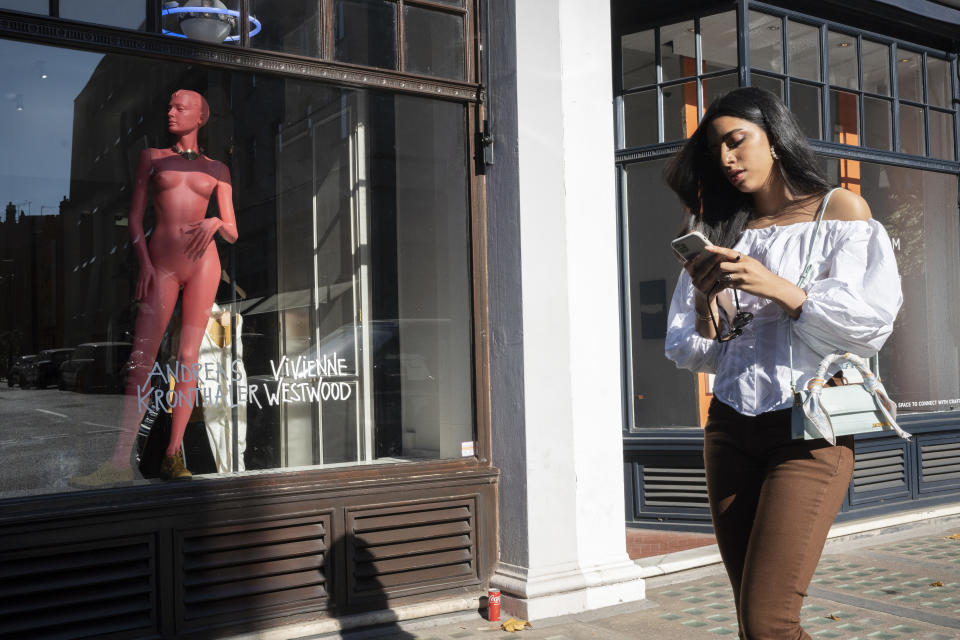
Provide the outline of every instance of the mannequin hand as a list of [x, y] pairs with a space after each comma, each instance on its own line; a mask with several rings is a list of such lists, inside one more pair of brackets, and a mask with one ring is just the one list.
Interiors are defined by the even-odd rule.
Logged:
[[184, 233], [193, 236], [185, 250], [186, 255], [193, 260], [199, 260], [212, 240], [214, 235], [223, 224], [219, 218], [213, 217], [185, 225]]
[[141, 265], [136, 286], [135, 299], [141, 301], [147, 298], [154, 284], [156, 273], [155, 269], [152, 264], [147, 263]]

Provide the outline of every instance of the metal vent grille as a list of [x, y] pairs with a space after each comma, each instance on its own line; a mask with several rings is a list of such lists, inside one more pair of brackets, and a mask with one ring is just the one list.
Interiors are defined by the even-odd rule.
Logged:
[[921, 445], [921, 482], [925, 483], [951, 481], [960, 481], [960, 442]]
[[688, 468], [668, 468], [643, 466], [643, 491], [644, 505], [648, 507], [688, 507], [709, 508], [704, 469]]
[[907, 487], [904, 463], [904, 448], [895, 448], [886, 450], [857, 453], [854, 466], [853, 482], [855, 491], [860, 492], [895, 489], [901, 489]]
[[304, 601], [315, 600], [325, 603], [328, 596], [327, 585], [328, 517], [320, 517], [206, 530], [187, 531], [180, 534], [182, 565], [182, 619], [189, 620], [222, 615], [243, 613], [243, 617], [252, 617], [256, 610], [274, 606], [298, 603], [302, 608]]
[[474, 505], [472, 500], [454, 503], [387, 508], [348, 513], [348, 528], [352, 535], [350, 566], [351, 594], [360, 598], [401, 591], [435, 589], [440, 585], [449, 586], [478, 579], [475, 554]]
[[89, 544], [37, 548], [0, 555], [0, 638], [58, 639], [93, 638], [115, 634], [137, 636], [153, 634], [157, 628], [153, 577], [154, 550], [152, 538], [101, 541]]

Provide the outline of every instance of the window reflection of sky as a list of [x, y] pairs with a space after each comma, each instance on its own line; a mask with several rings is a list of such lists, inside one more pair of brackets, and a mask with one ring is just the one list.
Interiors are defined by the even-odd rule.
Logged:
[[[4, 141], [0, 159], [0, 210], [9, 202], [17, 203], [24, 212], [54, 214], [61, 199], [69, 193], [75, 98], [87, 83], [103, 54], [90, 53], [4, 40], [0, 40], [0, 85], [3, 93], [0, 102], [0, 140]], [[18, 100], [22, 100], [23, 110], [17, 111]], [[40, 76], [46, 72], [46, 80]]]

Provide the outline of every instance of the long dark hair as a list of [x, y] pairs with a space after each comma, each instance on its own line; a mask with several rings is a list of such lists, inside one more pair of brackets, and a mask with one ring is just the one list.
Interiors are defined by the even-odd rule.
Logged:
[[728, 180], [716, 156], [708, 150], [707, 130], [713, 119], [722, 116], [730, 116], [749, 121], [764, 130], [779, 159], [776, 165], [786, 186], [796, 196], [813, 196], [825, 193], [830, 185], [794, 116], [780, 99], [770, 91], [754, 87], [745, 87], [730, 92], [715, 100], [706, 111], [698, 127], [664, 170], [664, 180], [677, 194], [692, 215], [686, 230], [698, 230], [705, 234], [713, 244], [730, 247], [735, 244], [749, 219], [753, 206], [752, 195], [739, 192]]

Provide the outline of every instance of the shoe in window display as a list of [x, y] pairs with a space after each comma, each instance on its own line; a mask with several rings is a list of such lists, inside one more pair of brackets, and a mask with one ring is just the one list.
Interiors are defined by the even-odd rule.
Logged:
[[100, 488], [128, 484], [144, 478], [130, 466], [116, 467], [110, 459], [99, 465], [97, 469], [88, 474], [73, 476], [68, 482], [69, 486], [80, 489]]

